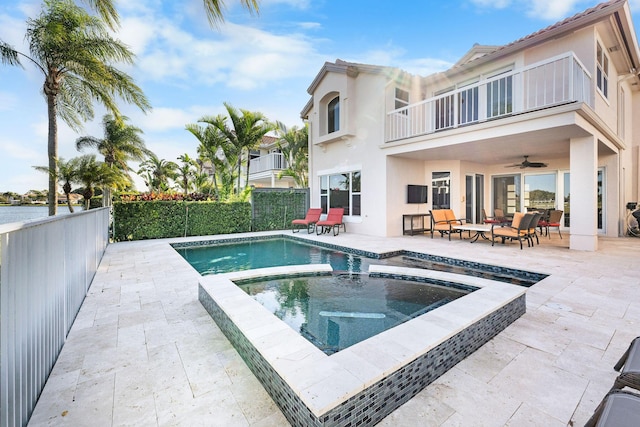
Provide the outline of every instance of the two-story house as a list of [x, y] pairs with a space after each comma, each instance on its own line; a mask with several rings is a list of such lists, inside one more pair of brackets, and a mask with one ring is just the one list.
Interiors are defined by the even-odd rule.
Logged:
[[[599, 236], [623, 236], [627, 201], [638, 201], [638, 171], [640, 127], [634, 123], [634, 112], [640, 112], [640, 54], [627, 0], [613, 0], [596, 6], [504, 46], [475, 46], [448, 71], [420, 77], [395, 68], [337, 61], [325, 63], [308, 89], [311, 98], [301, 113], [310, 126], [310, 162], [309, 171], [312, 206], [344, 207], [349, 231], [373, 235], [392, 236], [402, 235], [402, 214], [427, 212], [433, 207], [451, 207], [458, 216], [481, 223], [483, 209], [488, 213], [499, 207], [508, 213], [535, 208], [555, 208], [564, 211], [563, 225], [570, 233], [570, 249], [597, 250]], [[407, 204], [407, 190], [409, 185], [429, 186], [427, 201], [422, 204]]]
[[[267, 135], [262, 138], [261, 143], [259, 147], [249, 152], [249, 185], [257, 187], [282, 188], [287, 188], [294, 187], [295, 183], [292, 177], [286, 176], [280, 176], [281, 172], [288, 168], [288, 161], [282, 153], [277, 144], [278, 138]], [[246, 169], [243, 173], [243, 180], [246, 173]]]

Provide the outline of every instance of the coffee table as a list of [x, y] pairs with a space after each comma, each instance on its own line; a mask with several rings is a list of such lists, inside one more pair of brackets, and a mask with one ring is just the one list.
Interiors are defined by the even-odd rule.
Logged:
[[[484, 234], [491, 231], [491, 224], [464, 224], [462, 225], [454, 225], [453, 228], [464, 231], [468, 231], [470, 235], [471, 243], [476, 242], [480, 236], [485, 240], [491, 240]], [[471, 235], [472, 231], [475, 234]]]

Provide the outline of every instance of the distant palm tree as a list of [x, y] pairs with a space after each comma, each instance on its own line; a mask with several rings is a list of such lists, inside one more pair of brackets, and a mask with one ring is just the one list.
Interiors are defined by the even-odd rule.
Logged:
[[249, 111], [241, 109], [239, 110], [227, 103], [223, 103], [231, 121], [231, 126], [229, 126], [224, 116], [218, 116], [211, 124], [218, 129], [235, 149], [235, 156], [237, 156], [237, 188], [236, 192], [239, 196], [240, 190], [242, 164], [245, 152], [247, 161], [246, 170], [247, 177], [245, 181], [245, 187], [248, 187], [249, 165], [250, 167], [249, 151], [259, 145], [264, 135], [269, 132], [273, 128], [262, 113]]
[[195, 167], [197, 163], [185, 153], [177, 158], [183, 163], [177, 167], [177, 178], [181, 185], [184, 194], [187, 195], [192, 185], [192, 181], [195, 177]]
[[176, 170], [179, 166], [175, 163], [164, 159], [160, 159], [153, 153], [147, 160], [140, 164], [140, 168], [137, 173], [143, 176], [146, 184], [150, 191], [165, 191], [170, 188], [169, 181], [176, 178]]
[[[49, 170], [56, 171], [58, 150], [57, 121], [58, 116], [74, 130], [80, 130], [83, 122], [94, 117], [93, 103], [97, 101], [116, 117], [120, 115], [116, 102], [117, 98], [136, 105], [145, 112], [151, 108], [146, 97], [130, 76], [114, 67], [114, 63], [132, 64], [134, 56], [127, 46], [111, 37], [105, 24], [101, 19], [92, 16], [69, 0], [45, 0], [42, 11], [36, 19], [28, 19], [26, 36], [29, 46], [29, 55], [18, 51], [0, 39], [0, 59], [4, 64], [21, 66], [21, 57], [31, 62], [44, 76], [43, 92], [48, 105], [48, 146]], [[55, 215], [57, 208], [57, 182], [55, 173], [49, 177], [49, 215]], [[91, 4], [108, 15], [114, 16], [115, 9], [109, 7], [111, 3], [105, 0], [90, 0]]]
[[94, 191], [95, 187], [111, 187], [120, 185], [124, 179], [122, 175], [118, 173], [103, 162], [97, 161], [95, 155], [85, 155], [77, 158], [76, 174], [75, 181], [83, 185], [83, 196], [85, 204], [85, 210], [90, 209], [90, 202], [94, 195]]
[[293, 178], [297, 187], [302, 188], [308, 187], [308, 125], [301, 128], [293, 127], [289, 130], [282, 122], [277, 122], [277, 132], [279, 137], [276, 143], [287, 160], [287, 168], [279, 174], [279, 179], [283, 176], [289, 176]]
[[[70, 213], [74, 212], [70, 196], [72, 188], [70, 184], [76, 180], [77, 174], [78, 158], [74, 158], [67, 161], [60, 157], [57, 162], [57, 177], [53, 176], [62, 184], [63, 191], [67, 199], [67, 203]], [[35, 169], [41, 172], [50, 173], [50, 169], [48, 167], [40, 166], [34, 166]]]
[[[224, 122], [224, 116], [205, 116], [197, 121], [207, 125], [193, 124], [187, 124], [186, 129], [196, 137], [200, 143], [197, 149], [200, 162], [204, 163], [208, 162], [213, 170], [212, 178], [212, 182], [215, 194], [219, 199], [226, 198], [231, 195], [225, 190], [223, 195], [221, 195], [219, 185], [224, 189], [232, 188], [234, 176], [233, 169], [235, 165], [234, 148], [225, 136], [214, 123], [218, 121]], [[231, 185], [222, 178], [231, 180]]]
[[[131, 183], [133, 182], [129, 173], [131, 169], [128, 164], [129, 161], [142, 161], [153, 153], [146, 148], [144, 141], [140, 135], [143, 130], [125, 123], [128, 119], [125, 115], [115, 119], [113, 115], [105, 115], [103, 118], [104, 138], [102, 139], [90, 136], [85, 136], [81, 137], [76, 140], [76, 146], [79, 151], [87, 147], [91, 147], [96, 148], [99, 153], [103, 155], [105, 164], [116, 172], [122, 174]], [[103, 202], [104, 206], [111, 206], [111, 189], [106, 186], [103, 190]]]

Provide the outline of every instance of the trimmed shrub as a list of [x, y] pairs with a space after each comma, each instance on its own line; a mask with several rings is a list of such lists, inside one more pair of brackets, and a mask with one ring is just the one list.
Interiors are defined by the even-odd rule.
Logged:
[[114, 218], [114, 241], [209, 235], [246, 232], [251, 231], [251, 205], [246, 202], [236, 202], [232, 203], [212, 202], [158, 201], [135, 201], [133, 202], [115, 202], [113, 206]]
[[285, 189], [267, 188], [265, 189], [255, 189], [252, 191], [253, 221], [253, 231], [281, 230], [290, 228], [292, 220], [298, 218], [304, 218], [309, 205], [309, 189]]

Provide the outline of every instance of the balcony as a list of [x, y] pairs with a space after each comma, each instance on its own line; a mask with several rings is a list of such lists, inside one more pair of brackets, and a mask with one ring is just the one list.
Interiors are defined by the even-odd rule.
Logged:
[[386, 142], [394, 141], [456, 128], [574, 102], [583, 102], [593, 108], [591, 75], [572, 51], [559, 56], [487, 79], [466, 86], [387, 113]]
[[287, 163], [285, 158], [283, 154], [279, 153], [271, 153], [266, 155], [255, 158], [251, 160], [249, 168], [249, 174], [256, 174], [264, 172], [274, 171], [278, 171], [283, 170], [287, 168]]

